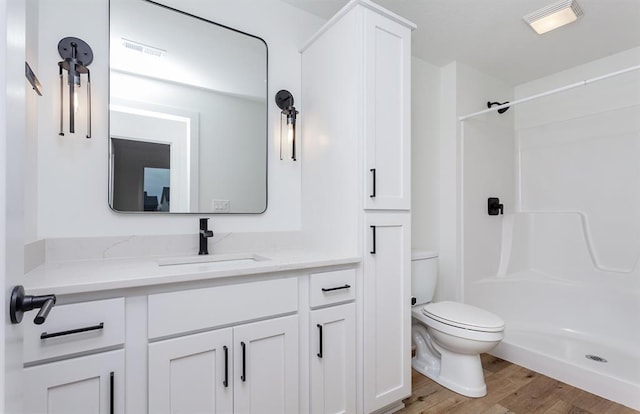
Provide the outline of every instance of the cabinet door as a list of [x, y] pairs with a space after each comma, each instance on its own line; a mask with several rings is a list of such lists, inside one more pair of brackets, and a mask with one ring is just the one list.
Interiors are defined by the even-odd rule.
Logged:
[[367, 413], [398, 401], [411, 394], [410, 351], [411, 346], [410, 337], [411, 328], [410, 317], [410, 213], [371, 213], [365, 215], [365, 245], [363, 273], [363, 322], [364, 336], [363, 343], [364, 365], [364, 406]]
[[165, 413], [230, 413], [233, 409], [233, 390], [232, 381], [233, 377], [231, 348], [232, 344], [232, 332], [230, 328], [156, 342], [149, 345], [149, 412], [154, 414]]
[[299, 391], [298, 386], [299, 365], [298, 358], [298, 319], [297, 315], [279, 318], [253, 323], [238, 326], [234, 328], [234, 356], [235, 364], [234, 413], [252, 413], [256, 414], [285, 413], [295, 414], [299, 413], [298, 395]]
[[101, 414], [124, 413], [124, 350], [118, 350], [31, 367], [24, 369], [25, 391], [25, 396], [24, 400], [26, 413], [68, 414]]
[[356, 357], [355, 304], [351, 303], [310, 312], [311, 333], [310, 344], [310, 379], [311, 413], [317, 414], [326, 413], [356, 413], [356, 369], [355, 365]]
[[395, 209], [406, 210], [410, 209], [410, 158], [410, 127], [411, 104], [410, 93], [410, 29], [369, 10], [365, 10], [365, 35], [364, 39], [365, 57], [365, 140], [366, 152], [365, 209]]

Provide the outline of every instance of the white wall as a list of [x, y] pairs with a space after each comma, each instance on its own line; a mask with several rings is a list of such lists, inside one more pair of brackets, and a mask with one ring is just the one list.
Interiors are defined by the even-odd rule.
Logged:
[[[496, 275], [499, 266], [502, 232], [502, 216], [489, 216], [487, 210], [487, 198], [498, 197], [504, 206], [504, 213], [508, 214], [514, 210], [515, 178], [514, 155], [513, 108], [502, 114], [494, 112], [464, 121], [462, 144], [463, 169], [462, 174], [462, 277], [465, 285], [479, 278]], [[503, 81], [464, 65], [460, 65], [458, 75], [459, 114], [463, 115], [487, 108], [487, 101], [496, 102], [513, 101], [513, 88]]]
[[497, 263], [488, 262], [486, 256], [495, 250], [499, 252], [500, 230], [500, 221], [487, 216], [486, 208], [487, 198], [491, 196], [499, 196], [506, 206], [507, 211], [513, 203], [513, 174], [512, 129], [512, 114], [508, 112], [501, 116], [494, 113], [484, 119], [464, 122], [465, 135], [462, 139], [462, 129], [458, 120], [459, 116], [485, 109], [487, 101], [500, 101], [511, 100], [512, 90], [504, 82], [458, 62], [453, 62], [441, 69], [441, 93], [440, 180], [439, 203], [440, 207], [439, 276], [435, 300], [461, 300], [463, 296], [463, 276], [467, 268], [478, 269], [497, 267]]
[[439, 244], [439, 210], [438, 195], [440, 190], [439, 173], [440, 164], [439, 159], [440, 105], [440, 68], [413, 56], [412, 61], [412, 112], [411, 116], [412, 164], [412, 248], [416, 249], [437, 251]]
[[[515, 116], [515, 129], [522, 129], [565, 120], [638, 104], [640, 100], [640, 84], [638, 80], [639, 70], [628, 74], [595, 83], [529, 102], [518, 106]], [[640, 64], [640, 48], [634, 48], [629, 50], [587, 63], [543, 78], [519, 85], [514, 90], [515, 98], [519, 99], [577, 82], [606, 74]]]
[[459, 244], [460, 210], [459, 201], [460, 197], [459, 172], [460, 145], [457, 102], [457, 63], [453, 62], [441, 68], [440, 104], [439, 169], [440, 184], [438, 197], [439, 203], [439, 217], [438, 280], [434, 300], [456, 299], [460, 297], [459, 262], [460, 248]]
[[[197, 228], [197, 216], [183, 216], [125, 215], [112, 212], [108, 206], [107, 188], [108, 178], [107, 110], [108, 94], [108, 1], [61, 0], [40, 2], [39, 73], [45, 92], [39, 103], [38, 126], [38, 201], [37, 234], [30, 234], [30, 241], [43, 238], [128, 235], [177, 234], [193, 233]], [[279, 110], [272, 99], [278, 89], [289, 89], [297, 99], [301, 91], [299, 47], [322, 25], [323, 21], [277, 0], [221, 0], [211, 3], [194, 0], [167, 0], [163, 3], [261, 37], [266, 41], [269, 47], [269, 116], [268, 209], [263, 215], [214, 216], [211, 225], [217, 232], [274, 231], [299, 230], [301, 225], [300, 198], [300, 180], [303, 157], [297, 162], [285, 162], [278, 159]], [[78, 115], [76, 135], [58, 136], [58, 73], [56, 64], [60, 59], [57, 50], [57, 41], [66, 36], [76, 36], [86, 41], [93, 48], [94, 60], [91, 65], [93, 101], [93, 139], [84, 139], [84, 116]], [[84, 16], [70, 25], [62, 24], [69, 16]], [[300, 111], [300, 120], [304, 122], [304, 109], [297, 100], [296, 105]]]
[[[25, 240], [32, 241], [37, 238], [37, 210], [38, 190], [37, 175], [38, 169], [37, 156], [38, 124], [37, 120], [38, 112], [38, 103], [41, 98], [32, 90], [28, 90], [25, 98], [27, 123], [26, 124], [24, 168], [24, 226]], [[39, 10], [37, 2], [30, 1], [26, 3], [26, 59], [33, 71], [39, 76], [38, 51], [38, 32]]]
[[[602, 268], [629, 272], [635, 267], [640, 256], [640, 151], [640, 70], [520, 105], [516, 112], [515, 125], [518, 137], [519, 181], [520, 204], [523, 211], [544, 212], [581, 212], [588, 237], [591, 241], [593, 260]], [[516, 87], [517, 97], [524, 97], [640, 64], [640, 48], [635, 48]], [[571, 266], [594, 266], [590, 263], [575, 263]]]
[[[307, 103], [308, 112], [307, 121], [304, 125], [304, 135], [309, 139], [303, 140], [301, 156], [307, 160], [303, 173], [303, 228], [318, 249], [334, 250], [360, 255], [362, 234], [361, 213], [354, 207], [362, 204], [362, 179], [363, 151], [359, 107], [361, 76], [362, 56], [352, 51], [361, 50], [358, 30], [362, 30], [361, 15], [352, 10], [314, 41], [312, 46], [303, 51], [303, 79], [314, 79], [303, 83], [303, 97]], [[333, 62], [328, 65], [322, 65], [328, 55], [333, 57]], [[337, 118], [341, 122], [326, 122]], [[336, 49], [338, 42], [343, 46]], [[335, 104], [339, 101], [345, 104]]]

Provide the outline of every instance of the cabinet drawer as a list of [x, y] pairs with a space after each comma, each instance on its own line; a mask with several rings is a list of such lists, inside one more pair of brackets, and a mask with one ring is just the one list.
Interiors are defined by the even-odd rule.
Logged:
[[280, 279], [236, 284], [231, 285], [150, 295], [148, 301], [148, 335], [150, 339], [206, 329], [256, 319], [297, 312], [298, 300], [297, 294], [298, 286], [297, 278]]
[[[125, 311], [124, 297], [115, 299], [103, 300], [54, 306], [44, 324], [38, 325], [31, 323], [24, 324], [24, 362], [26, 363], [120, 345], [124, 343]], [[32, 315], [26, 315], [26, 319]]]
[[346, 269], [344, 270], [316, 273], [310, 275], [310, 307], [313, 308], [338, 303], [355, 300], [355, 283], [356, 269]]

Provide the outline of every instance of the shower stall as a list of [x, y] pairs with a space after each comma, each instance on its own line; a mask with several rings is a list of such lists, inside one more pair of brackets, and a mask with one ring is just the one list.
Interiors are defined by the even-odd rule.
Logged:
[[[603, 59], [516, 88], [508, 113], [496, 113], [500, 106], [460, 117], [461, 143], [460, 179], [461, 291], [465, 302], [488, 310], [502, 317], [506, 322], [505, 340], [491, 352], [502, 358], [625, 405], [640, 410], [640, 203], [640, 49]], [[500, 199], [505, 214], [488, 215], [487, 204], [488, 197]]]

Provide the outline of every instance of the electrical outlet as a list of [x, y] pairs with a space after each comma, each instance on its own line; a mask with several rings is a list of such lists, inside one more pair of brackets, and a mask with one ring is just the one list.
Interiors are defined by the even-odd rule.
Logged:
[[229, 212], [230, 210], [230, 201], [228, 200], [213, 200], [212, 203], [213, 212], [216, 213], [225, 212]]

